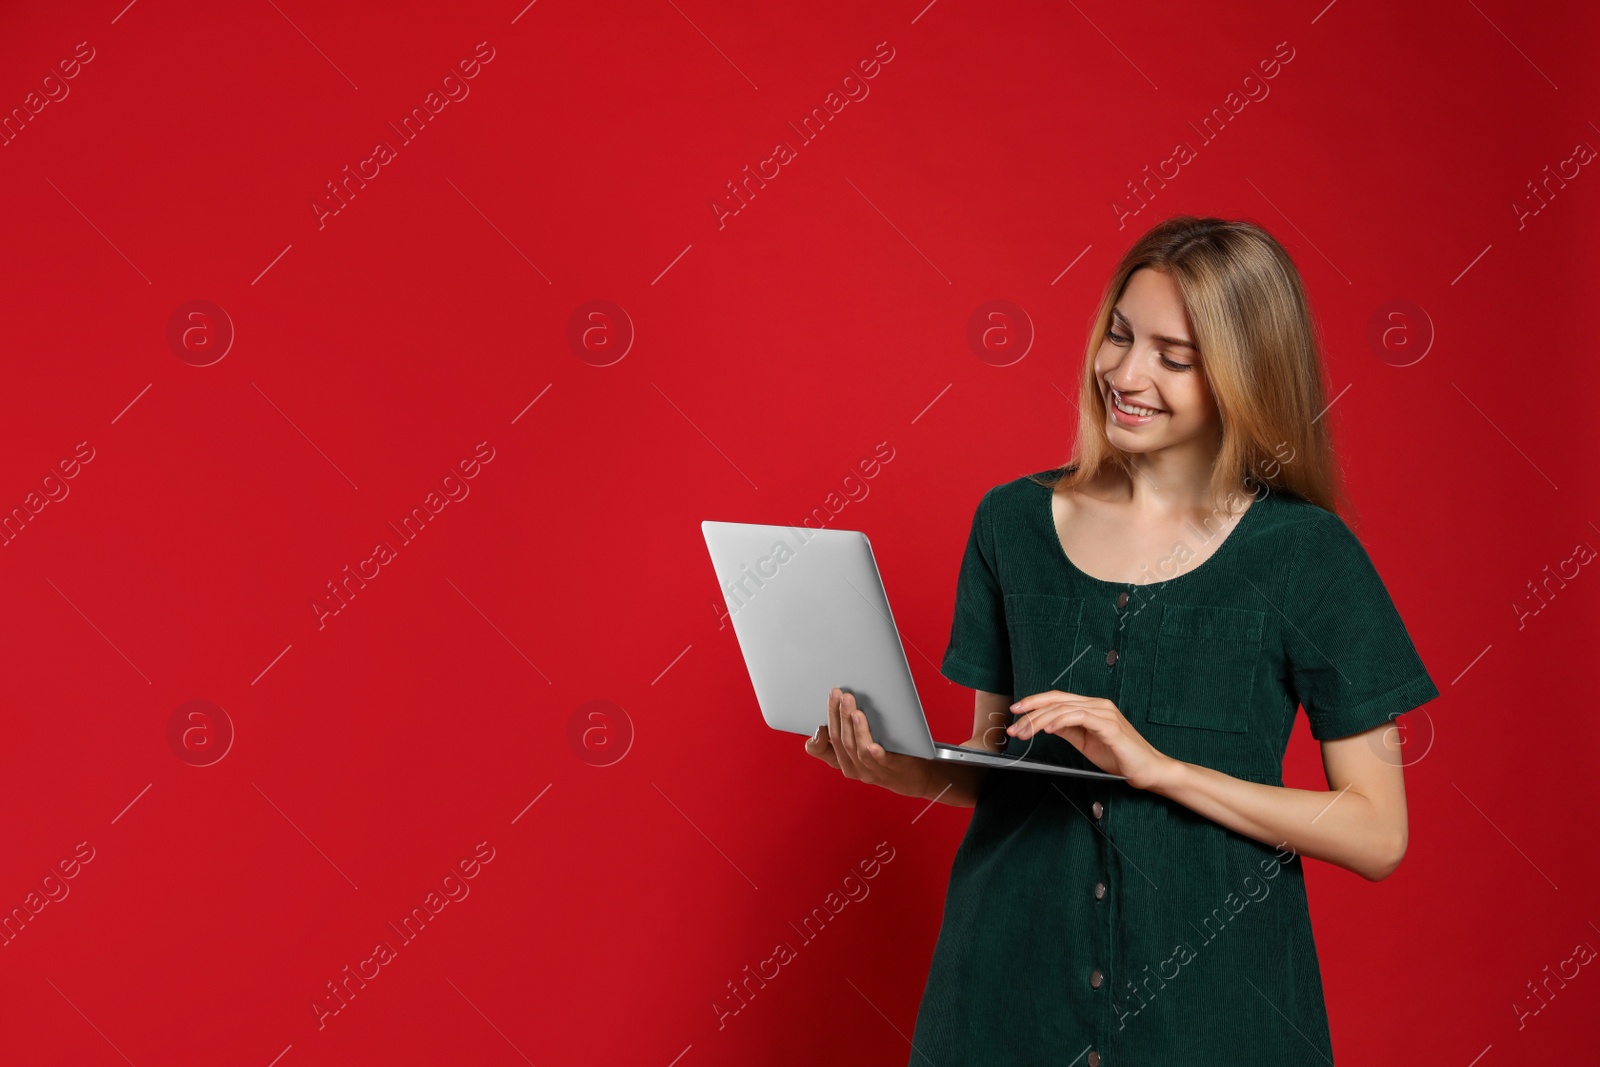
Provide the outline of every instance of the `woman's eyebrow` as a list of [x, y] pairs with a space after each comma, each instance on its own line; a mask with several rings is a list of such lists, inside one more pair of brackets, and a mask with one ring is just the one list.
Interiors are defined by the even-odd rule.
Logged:
[[[1162, 335], [1153, 335], [1153, 340], [1172, 346], [1184, 347], [1198, 351], [1198, 346], [1191, 341]], [[1131, 323], [1119, 308], [1113, 307], [1113, 316], [1131, 329]]]

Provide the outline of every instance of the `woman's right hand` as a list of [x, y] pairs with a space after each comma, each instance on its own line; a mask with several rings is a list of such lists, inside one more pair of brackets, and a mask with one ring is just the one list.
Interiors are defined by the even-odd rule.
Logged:
[[865, 714], [857, 707], [853, 696], [836, 687], [829, 692], [827, 725], [805, 741], [806, 752], [842, 772], [845, 777], [884, 787], [900, 795], [925, 797], [932, 775], [931, 760], [888, 751], [873, 741]]

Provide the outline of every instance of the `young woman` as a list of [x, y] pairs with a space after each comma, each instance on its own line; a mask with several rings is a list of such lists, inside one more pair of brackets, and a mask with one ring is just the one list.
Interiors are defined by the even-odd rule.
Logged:
[[[829, 693], [827, 726], [805, 748], [850, 778], [975, 810], [952, 867], [943, 919], [912, 1040], [911, 1065], [1123, 1065], [1332, 1063], [1332, 1050], [1300, 857], [1330, 861], [1376, 881], [1395, 871], [1407, 848], [1407, 813], [1392, 719], [1439, 695], [1367, 553], [1336, 510], [1343, 494], [1327, 431], [1323, 364], [1299, 276], [1281, 245], [1252, 223], [1180, 217], [1158, 224], [1127, 252], [1106, 287], [1083, 365], [1073, 463], [991, 487], [978, 504], [958, 577], [954, 622], [941, 673], [976, 690], [974, 733], [966, 745], [1121, 774], [1126, 782], [955, 766], [884, 751], [847, 693]], [[1284, 788], [1281, 759], [1300, 705], [1321, 748], [1327, 791]]]

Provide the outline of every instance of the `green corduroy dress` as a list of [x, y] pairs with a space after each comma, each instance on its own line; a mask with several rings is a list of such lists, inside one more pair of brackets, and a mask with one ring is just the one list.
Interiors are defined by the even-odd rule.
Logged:
[[[1333, 1054], [1300, 857], [1241, 835], [1163, 797], [1122, 783], [991, 769], [952, 867], [942, 920], [912, 1039], [909, 1067], [1162, 1067], [1179, 1064], [1267, 1065], [1332, 1063]], [[961, 685], [1018, 698], [1052, 689], [1106, 698], [1162, 753], [1251, 781], [1282, 786], [1282, 761], [1297, 709], [1303, 705], [1313, 738], [1328, 741], [1377, 727], [1439, 695], [1364, 547], [1339, 516], [1285, 492], [1262, 490], [1208, 560], [1191, 570], [1145, 584], [1109, 582], [1083, 573], [1066, 555], [1054, 524], [1051, 489], [1021, 477], [988, 490], [977, 507], [959, 572], [953, 627], [940, 672]], [[1067, 765], [1093, 767], [1068, 741], [1043, 732], [1030, 739], [1008, 738], [1008, 750]]]

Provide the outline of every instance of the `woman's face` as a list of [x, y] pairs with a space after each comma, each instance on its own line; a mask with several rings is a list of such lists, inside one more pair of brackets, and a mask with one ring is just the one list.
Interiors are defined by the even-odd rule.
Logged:
[[[1176, 283], [1165, 273], [1147, 268], [1133, 272], [1113, 310], [1111, 325], [1096, 354], [1094, 365], [1106, 412], [1106, 432], [1112, 444], [1127, 452], [1147, 453], [1193, 440], [1205, 440], [1210, 448], [1218, 438], [1220, 418], [1206, 380]], [[1156, 414], [1139, 416], [1118, 410], [1114, 397], [1127, 406]]]

